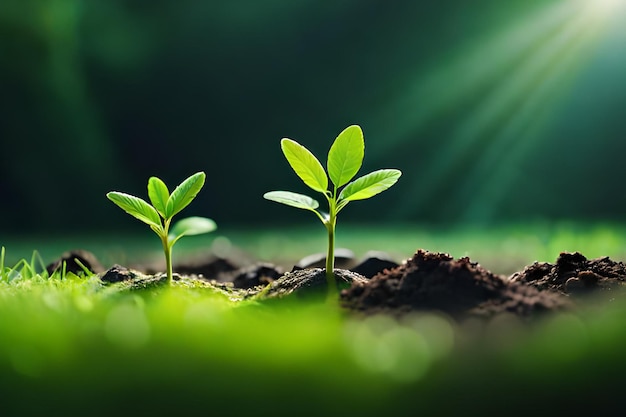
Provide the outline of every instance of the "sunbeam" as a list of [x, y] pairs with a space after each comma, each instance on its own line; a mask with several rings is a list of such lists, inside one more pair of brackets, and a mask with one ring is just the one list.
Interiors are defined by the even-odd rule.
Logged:
[[[422, 132], [434, 129], [443, 136], [430, 158], [422, 160], [416, 176], [405, 179], [405, 190], [415, 195], [410, 204], [398, 205], [392, 215], [404, 217], [425, 213], [437, 206], [438, 217], [468, 221], [488, 221], [498, 210], [498, 203], [514, 192], [512, 188], [521, 175], [518, 164], [546, 143], [544, 131], [563, 104], [563, 98], [576, 82], [581, 73], [593, 60], [592, 56], [624, 4], [621, 0], [605, 0], [600, 3], [576, 0], [558, 3], [519, 20], [517, 25], [492, 35], [495, 39], [458, 52], [462, 58], [450, 61], [428, 78], [424, 78], [395, 104], [414, 117], [397, 124], [395, 137], [407, 142], [416, 140]], [[444, 125], [452, 112], [459, 122], [454, 126]], [[406, 107], [415, 107], [414, 112], [407, 112]]]

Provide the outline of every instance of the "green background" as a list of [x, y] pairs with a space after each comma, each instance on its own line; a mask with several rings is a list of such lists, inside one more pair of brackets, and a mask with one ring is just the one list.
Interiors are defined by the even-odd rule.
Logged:
[[343, 216], [354, 221], [415, 221], [434, 224], [492, 224], [503, 221], [570, 220], [623, 220], [626, 196], [621, 187], [626, 168], [626, 6], [622, 0], [553, 0], [392, 1], [356, 0], [334, 1], [240, 0], [236, 1], [4, 0], [0, 3], [0, 191], [0, 232], [31, 231], [79, 231], [137, 227], [136, 222], [104, 198], [105, 193], [113, 189], [146, 197], [147, 177], [157, 175], [173, 186], [195, 171], [207, 172], [206, 187], [185, 214], [213, 217], [219, 224], [278, 224], [315, 221], [310, 215], [262, 200], [263, 192], [278, 189], [308, 192], [288, 166], [280, 151], [279, 140], [287, 136], [307, 146], [325, 163], [327, 149], [337, 134], [350, 123], [363, 126], [367, 150], [361, 174], [380, 168], [399, 168], [405, 173], [397, 185], [379, 197], [350, 205]]

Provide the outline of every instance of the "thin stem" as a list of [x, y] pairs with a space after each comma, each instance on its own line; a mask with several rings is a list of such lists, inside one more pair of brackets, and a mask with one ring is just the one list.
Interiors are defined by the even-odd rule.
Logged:
[[328, 289], [328, 297], [329, 301], [335, 300], [338, 292], [337, 285], [334, 273], [334, 246], [335, 242], [334, 225], [334, 221], [333, 224], [327, 224], [328, 236], [328, 250], [326, 260], [326, 277]]
[[169, 245], [167, 236], [162, 238], [163, 247], [165, 258], [166, 264], [167, 284], [171, 286], [173, 278], [172, 261], [172, 257], [171, 255], [172, 249]]
[[166, 263], [167, 285], [171, 285], [173, 280], [172, 255], [172, 246], [169, 242], [169, 229], [171, 218], [168, 219], [166, 218], [163, 225], [163, 233], [161, 237], [165, 258]]
[[335, 241], [334, 234], [334, 228], [331, 224], [327, 225], [328, 235], [328, 248], [326, 260], [326, 273], [329, 280], [334, 280], [334, 273], [333, 275], [334, 267], [334, 245]]
[[329, 198], [329, 218], [325, 223], [328, 233], [328, 249], [326, 259], [326, 275], [328, 290], [328, 300], [331, 302], [335, 300], [338, 292], [337, 285], [334, 273], [334, 256], [335, 238], [336, 214], [336, 202], [335, 198], [336, 192], [336, 187], [332, 198]]

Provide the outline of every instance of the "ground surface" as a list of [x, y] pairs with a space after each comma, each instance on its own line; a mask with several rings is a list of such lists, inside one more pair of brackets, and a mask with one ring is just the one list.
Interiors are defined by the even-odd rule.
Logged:
[[[616, 262], [607, 257], [590, 260], [580, 253], [561, 253], [555, 263], [536, 262], [507, 277], [493, 273], [467, 257], [456, 259], [447, 254], [419, 250], [411, 257], [397, 264], [384, 253], [376, 252], [359, 261], [344, 250], [336, 263], [351, 270], [336, 268], [335, 277], [341, 290], [340, 305], [347, 310], [370, 314], [385, 314], [400, 315], [416, 311], [442, 312], [461, 319], [471, 316], [488, 317], [504, 313], [526, 316], [572, 309], [589, 294], [604, 293], [611, 297], [622, 292], [626, 279], [626, 268], [622, 262]], [[204, 259], [196, 257], [193, 261], [175, 265], [176, 278], [194, 279], [240, 294], [241, 298], [251, 297], [278, 298], [294, 294], [303, 295], [313, 292], [324, 292], [327, 282], [323, 268], [325, 257], [316, 255], [306, 257], [286, 272], [278, 265], [235, 258], [229, 259], [210, 254]], [[86, 269], [99, 275], [105, 283], [127, 282], [142, 287], [150, 282], [163, 280], [163, 274], [153, 270], [153, 265], [135, 265], [134, 269], [116, 266], [106, 271], [92, 253], [82, 250], [67, 253], [47, 266], [49, 274], [61, 268], [77, 274]]]
[[[523, 235], [520, 243], [500, 234], [495, 237], [456, 236], [451, 244], [406, 232], [395, 236], [412, 241], [400, 243], [413, 248], [403, 253], [388, 251], [397, 267], [378, 253], [379, 271], [364, 256], [369, 249], [385, 250], [385, 241], [357, 236], [354, 257], [345, 252], [338, 269], [368, 265], [367, 277], [348, 274], [339, 309], [313, 297], [299, 297], [311, 288], [322, 288], [326, 279], [313, 258], [292, 272], [299, 259], [291, 253], [270, 265], [274, 251], [248, 250], [267, 238], [238, 247], [233, 238], [227, 251], [225, 242], [177, 262], [178, 273], [171, 287], [166, 286], [156, 257], [145, 260], [118, 255], [119, 270], [111, 270], [110, 258], [86, 255], [73, 266], [67, 258], [65, 279], [10, 275], [0, 280], [0, 385], [2, 392], [0, 415], [152, 415], [355, 415], [366, 416], [461, 415], [556, 415], [606, 415], [622, 406], [622, 388], [626, 365], [622, 349], [626, 344], [626, 305], [621, 297], [623, 237], [609, 228], [574, 233], [570, 230], [542, 241]], [[502, 260], [481, 257], [481, 242]], [[300, 257], [315, 252], [287, 243]], [[101, 270], [96, 277], [81, 272], [84, 266]], [[519, 259], [534, 241], [538, 250]], [[276, 297], [264, 298], [274, 289]]]

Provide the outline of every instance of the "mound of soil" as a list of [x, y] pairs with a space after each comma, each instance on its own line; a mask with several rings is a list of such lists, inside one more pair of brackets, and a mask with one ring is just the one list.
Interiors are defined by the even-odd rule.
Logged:
[[[267, 289], [262, 290], [266, 298], [278, 298], [297, 293], [304, 295], [314, 293], [326, 292], [327, 284], [325, 269], [321, 268], [314, 268], [310, 269], [295, 270], [287, 273], [278, 279], [271, 283]], [[349, 287], [356, 284], [365, 284], [368, 280], [363, 276], [357, 273], [347, 270], [339, 269], [335, 269], [334, 273], [338, 288], [341, 289]]]
[[398, 267], [381, 272], [365, 283], [354, 283], [351, 288], [341, 292], [342, 305], [348, 309], [369, 313], [383, 312], [397, 314], [418, 310], [439, 310], [456, 317], [470, 315], [490, 316], [499, 313], [508, 312], [523, 316], [527, 316], [535, 313], [562, 309], [570, 307], [568, 300], [560, 294], [549, 291], [542, 291], [520, 282], [510, 282], [505, 277], [497, 276], [466, 257], [455, 260], [447, 254], [418, 250], [415, 255]]
[[549, 290], [571, 295], [580, 295], [598, 291], [609, 291], [624, 287], [626, 283], [626, 266], [621, 262], [612, 261], [609, 257], [605, 257], [589, 260], [579, 252], [570, 253], [562, 252], [554, 264], [543, 262], [536, 262], [520, 272], [515, 273], [509, 278], [513, 282], [528, 284], [541, 290]]

